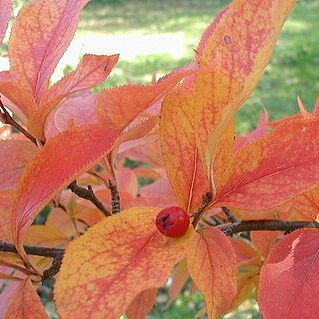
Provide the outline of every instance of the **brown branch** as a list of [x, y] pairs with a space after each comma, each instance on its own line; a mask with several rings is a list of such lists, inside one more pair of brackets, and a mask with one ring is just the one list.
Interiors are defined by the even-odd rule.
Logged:
[[109, 180], [109, 188], [111, 192], [112, 202], [112, 214], [116, 214], [120, 212], [121, 210], [121, 206], [120, 197], [116, 182]]
[[26, 130], [19, 124], [14, 120], [4, 106], [0, 98], [0, 119], [3, 124], [7, 124], [12, 126], [22, 133], [24, 135], [36, 145], [37, 145], [36, 139]]
[[103, 204], [95, 195], [91, 186], [89, 184], [87, 189], [79, 186], [77, 185], [77, 181], [73, 181], [68, 187], [71, 191], [81, 198], [91, 201], [106, 217], [113, 215], [108, 211]]
[[[292, 221], [270, 220], [245, 220], [237, 223], [232, 223], [214, 226], [222, 231], [227, 235], [232, 235], [236, 233], [242, 232], [253, 231], [266, 231], [264, 230], [291, 232], [298, 229], [305, 228], [315, 228], [319, 229], [319, 222], [303, 221]], [[53, 248], [36, 246], [26, 245], [25, 244], [24, 248], [27, 254], [31, 255], [55, 258], [54, 259], [51, 267], [43, 272], [42, 280], [44, 280], [53, 276], [59, 272], [64, 254], [65, 250], [62, 248]], [[0, 251], [18, 253], [14, 244], [2, 241], [0, 241]]]
[[[25, 244], [24, 248], [27, 254], [30, 255], [55, 258], [54, 259], [51, 267], [43, 272], [42, 280], [43, 279], [44, 280], [48, 278], [50, 278], [59, 272], [64, 254], [65, 249], [59, 248], [53, 248], [36, 246], [26, 245]], [[18, 253], [18, 252], [14, 244], [2, 241], [0, 241], [0, 251], [16, 253]]]
[[197, 224], [200, 219], [202, 214], [209, 204], [211, 202], [212, 198], [212, 194], [211, 192], [207, 192], [205, 196], [203, 196], [201, 205], [196, 211], [191, 214], [191, 217], [195, 217], [194, 218], [192, 223], [194, 228], [195, 228]]
[[222, 209], [227, 218], [230, 223], [238, 223], [239, 221], [233, 214], [230, 209], [226, 207], [222, 207]]
[[232, 223], [215, 226], [228, 235], [232, 235], [236, 233], [242, 232], [253, 231], [283, 231], [288, 233], [301, 228], [319, 228], [319, 223], [312, 221], [292, 221], [270, 220], [244, 220], [237, 223]]
[[[27, 254], [30, 255], [48, 257], [53, 257], [53, 258], [59, 255], [64, 253], [64, 249], [62, 248], [51, 248], [38, 246], [26, 245], [25, 244], [24, 248]], [[3, 241], [0, 241], [0, 251], [18, 253], [18, 252], [14, 244]]]

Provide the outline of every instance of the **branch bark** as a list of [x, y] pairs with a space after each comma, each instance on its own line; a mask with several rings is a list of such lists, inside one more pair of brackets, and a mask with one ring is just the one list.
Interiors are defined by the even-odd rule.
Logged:
[[315, 228], [319, 229], [319, 223], [312, 221], [292, 221], [270, 220], [245, 220], [235, 223], [230, 223], [217, 226], [223, 232], [228, 235], [232, 235], [236, 233], [251, 231], [283, 231], [288, 233], [301, 228]]
[[73, 181], [68, 187], [71, 191], [81, 198], [91, 201], [103, 214], [107, 217], [112, 215], [110, 211], [106, 209], [102, 202], [96, 197], [91, 186], [89, 185], [88, 184], [88, 189], [78, 186], [76, 181]]
[[116, 214], [120, 212], [121, 210], [121, 206], [120, 197], [116, 182], [111, 180], [109, 180], [109, 188], [111, 192], [112, 202], [112, 214]]
[[1, 120], [3, 124], [7, 124], [12, 126], [22, 133], [24, 135], [36, 145], [37, 145], [37, 142], [35, 138], [26, 130], [19, 124], [14, 120], [4, 106], [0, 98], [0, 120]]
[[[272, 231], [283, 231], [287, 233], [291, 232], [298, 229], [305, 228], [315, 228], [319, 229], [319, 223], [312, 221], [292, 221], [270, 220], [245, 220], [238, 222], [234, 223], [230, 223], [214, 226], [222, 231], [227, 235], [232, 235], [236, 233], [242, 232], [255, 231], [263, 231], [267, 230]], [[65, 251], [63, 248], [55, 248], [26, 245], [25, 244], [24, 248], [27, 254], [31, 255], [55, 258], [54, 259], [51, 267], [43, 272], [42, 280], [52, 277], [59, 272], [62, 261]], [[0, 241], [0, 251], [7, 252], [18, 253], [16, 249], [14, 244], [2, 241]]]
[[[60, 269], [65, 250], [62, 248], [55, 248], [36, 246], [29, 245], [25, 245], [24, 248], [27, 254], [30, 255], [55, 258], [53, 260], [52, 266], [48, 269], [43, 272], [43, 274], [42, 278], [44, 282], [44, 280], [52, 277], [58, 273]], [[18, 253], [14, 244], [2, 241], [0, 241], [0, 251], [7, 252]]]

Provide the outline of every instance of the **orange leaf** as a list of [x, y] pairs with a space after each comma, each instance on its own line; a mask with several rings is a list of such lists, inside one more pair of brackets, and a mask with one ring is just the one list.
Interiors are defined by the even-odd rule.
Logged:
[[237, 309], [239, 305], [247, 299], [255, 296], [256, 288], [258, 283], [259, 273], [261, 265], [261, 260], [259, 255], [257, 251], [252, 247], [250, 242], [245, 240], [233, 238], [229, 238], [232, 244], [236, 254], [237, 262], [237, 283], [238, 289], [237, 294], [229, 310], [230, 311]]
[[247, 144], [252, 142], [267, 134], [266, 126], [268, 121], [269, 121], [268, 116], [268, 114], [265, 110], [265, 113], [261, 113], [259, 116], [259, 120], [257, 128], [254, 130], [245, 135], [237, 135], [236, 137], [235, 144], [235, 148], [236, 150], [240, 150], [242, 148]]
[[62, 209], [60, 208], [54, 208], [50, 213], [46, 222], [46, 226], [50, 226], [55, 228], [62, 232], [66, 236], [70, 238], [76, 236], [78, 228], [81, 228], [78, 224], [80, 223], [74, 220], [72, 220], [72, 216]]
[[196, 237], [192, 241], [189, 246], [187, 257], [187, 262], [190, 275], [196, 286], [204, 296], [208, 315], [210, 319], [216, 318], [227, 311], [231, 305], [237, 293], [236, 272], [236, 256], [231, 244], [227, 237], [222, 232], [215, 228], [206, 228], [200, 233], [196, 233]]
[[184, 78], [194, 72], [187, 69], [187, 67], [182, 67], [169, 74], [162, 78], [154, 84], [146, 86], [142, 85], [127, 85], [103, 90], [98, 94], [96, 106], [100, 121], [105, 121], [109, 122], [117, 129], [122, 131], [124, 129], [141, 113], [145, 111], [157, 101], [165, 96], [169, 90]]
[[127, 314], [128, 319], [138, 319], [145, 318], [152, 308], [155, 302], [156, 302], [157, 288], [153, 288], [142, 292], [138, 295], [135, 298], [126, 311], [126, 316]]
[[170, 300], [173, 301], [179, 294], [183, 288], [186, 282], [189, 277], [189, 274], [187, 266], [186, 259], [177, 265], [174, 271], [172, 278], [172, 283], [170, 287], [169, 288], [169, 292], [168, 292]]
[[93, 93], [88, 90], [84, 90], [84, 91], [74, 94], [61, 103], [60, 103], [58, 107], [54, 109], [47, 118], [44, 129], [44, 133], [47, 140], [51, 139], [59, 133], [82, 125], [89, 124], [96, 124], [98, 121], [94, 107], [96, 102], [97, 94]]
[[302, 229], [284, 237], [278, 244], [274, 246], [269, 255], [261, 270], [258, 297], [258, 301], [262, 312], [265, 318], [277, 319], [297, 319], [301, 318], [314, 319], [318, 318], [319, 308], [318, 298], [319, 290], [319, 278], [318, 274], [319, 260], [319, 231], [316, 229]]
[[220, 184], [224, 177], [225, 166], [226, 168], [230, 160], [231, 156], [234, 149], [235, 143], [235, 135], [236, 137], [235, 128], [235, 122], [233, 118], [225, 128], [223, 133], [220, 136], [219, 140], [216, 144], [216, 148], [214, 154], [212, 158], [212, 170], [211, 174], [212, 184], [215, 196], [216, 192], [216, 185]]
[[49, 317], [46, 313], [39, 297], [36, 292], [35, 288], [32, 285], [31, 280], [29, 277], [24, 280], [20, 282], [14, 293], [10, 302], [7, 306], [7, 308], [3, 316], [3, 319], [46, 319]]
[[42, 103], [52, 103], [52, 100], [57, 100], [61, 101], [66, 95], [69, 95], [82, 90], [89, 89], [98, 85], [103, 82], [110, 73], [114, 67], [118, 60], [119, 55], [114, 55], [110, 56], [100, 55], [85, 54], [82, 59], [76, 70], [68, 74], [51, 88], [47, 91], [47, 95], [44, 95], [41, 99]]
[[162, 154], [170, 183], [174, 191], [179, 206], [183, 208], [189, 212], [201, 204], [202, 198], [210, 189], [206, 167], [199, 154], [196, 144], [197, 124], [194, 120], [194, 116], [195, 104], [200, 102], [196, 100], [196, 87], [192, 78], [187, 80], [177, 87], [166, 97], [161, 111], [160, 124], [160, 134]]
[[0, 240], [11, 242], [12, 241], [11, 226], [11, 216], [10, 211], [14, 195], [14, 191], [10, 190], [8, 190], [0, 192]]
[[13, 226], [12, 230], [15, 243], [19, 246], [23, 243], [25, 233], [35, 217], [38, 213], [53, 197], [57, 193], [67, 186], [75, 178], [107, 154], [117, 138], [119, 133], [112, 131], [108, 126], [86, 125], [74, 130], [72, 130], [61, 133], [49, 141], [44, 146], [31, 161], [25, 170], [20, 181], [14, 206], [12, 210]]
[[297, 119], [286, 124], [278, 126], [270, 133], [252, 143], [247, 145], [239, 151], [233, 154], [224, 173], [219, 185], [217, 185], [217, 195], [215, 201], [215, 206], [224, 206], [241, 208], [245, 209], [258, 210], [266, 209], [274, 207], [310, 189], [319, 183], [319, 123], [318, 119]]
[[262, 256], [266, 257], [268, 254], [271, 248], [275, 245], [277, 241], [283, 237], [283, 232], [277, 231], [255, 231], [251, 233], [251, 240], [254, 245], [258, 249]]
[[197, 145], [208, 167], [210, 168], [214, 149], [220, 133], [219, 126], [223, 127], [225, 121], [229, 120], [237, 109], [244, 103], [251, 94], [258, 82], [270, 58], [281, 28], [290, 11], [295, 4], [297, 0], [288, 0], [283, 2], [279, 0], [267, 0], [259, 2], [255, 0], [235, 0], [219, 14], [215, 22], [206, 31], [197, 51], [197, 58], [200, 68], [212, 73], [203, 79], [208, 87], [205, 92], [207, 97], [212, 96], [209, 100], [200, 98], [203, 89], [198, 90], [197, 98], [194, 98], [194, 107], [196, 114], [198, 126], [197, 131]]
[[157, 128], [159, 120], [159, 116], [144, 116], [142, 115], [137, 118], [138, 121], [135, 120], [129, 127], [127, 127], [125, 131], [117, 142], [117, 146], [119, 146], [119, 152], [123, 152], [133, 147], [140, 145], [144, 146], [146, 144], [154, 141], [158, 139], [156, 132], [155, 132]]
[[139, 145], [135, 147], [123, 152], [123, 154], [121, 154], [123, 158], [127, 157], [137, 161], [140, 161], [145, 162], [151, 164], [156, 167], [162, 167], [163, 165], [161, 153], [160, 144], [158, 140], [156, 140], [141, 146], [142, 145]]
[[[38, 109], [32, 113], [32, 116], [28, 124], [30, 131], [37, 131], [39, 126], [42, 131], [45, 122], [51, 110], [57, 105], [66, 97], [77, 92], [89, 89], [96, 86], [104, 81], [113, 68], [118, 59], [118, 56], [108, 56], [84, 55], [83, 59], [76, 70], [67, 75], [41, 96], [41, 100]], [[81, 116], [85, 123], [83, 124], [90, 124], [92, 123], [87, 121], [89, 113]], [[64, 117], [68, 117], [68, 120], [73, 120], [70, 117], [70, 111], [68, 108]], [[78, 112], [77, 112], [73, 115], [79, 120], [80, 116]], [[63, 105], [64, 106], [63, 111], [65, 111], [66, 104], [69, 104], [67, 100]], [[95, 104], [90, 104], [85, 108], [90, 109], [90, 106]], [[79, 111], [79, 106], [76, 104], [76, 110]], [[82, 106], [87, 101], [81, 101]], [[74, 98], [72, 103], [75, 103]], [[96, 96], [93, 93], [92, 96]]]
[[47, 225], [31, 225], [26, 235], [26, 241], [25, 239], [26, 244], [29, 244], [43, 246], [56, 247], [64, 244], [68, 241], [68, 237], [60, 230], [57, 228], [53, 226]]
[[0, 191], [8, 189], [15, 189], [26, 165], [33, 157], [37, 151], [36, 147], [31, 141], [24, 139], [19, 140], [0, 140], [0, 157], [5, 160], [0, 161]]
[[[39, 139], [44, 140], [43, 130], [45, 121], [51, 110], [66, 96], [77, 91], [95, 86], [105, 80], [117, 60], [117, 56], [100, 56], [86, 55], [77, 70], [68, 75], [48, 91], [50, 78], [56, 66], [72, 39], [79, 21], [80, 12], [89, 0], [54, 1], [50, 0], [34, 0], [30, 4], [26, 4], [19, 13], [16, 23], [12, 31], [9, 46], [9, 55], [11, 66], [9, 73], [16, 81], [1, 84], [1, 92], [14, 103], [20, 109], [19, 113], [23, 113], [23, 120], [33, 135]], [[8, 105], [12, 110], [18, 108]]]
[[67, 248], [55, 290], [55, 295], [58, 312], [64, 318], [80, 319], [85, 318], [117, 318], [124, 313], [135, 297], [143, 291], [163, 285], [167, 279], [173, 266], [183, 258], [193, 234], [192, 229], [183, 237], [176, 239], [168, 238], [159, 233], [155, 225], [155, 221], [159, 208], [133, 208], [116, 215], [112, 216], [102, 221], [89, 229], [86, 234], [70, 243]]
[[9, 20], [10, 20], [12, 7], [12, 1], [10, 0], [1, 0], [0, 3], [0, 45], [1, 45], [3, 38], [5, 32], [7, 28]]
[[15, 24], [12, 30], [9, 46], [9, 54], [11, 66], [11, 72], [19, 77], [19, 81], [21, 88], [32, 92], [33, 96], [37, 102], [48, 86], [50, 78], [58, 62], [69, 45], [72, 39], [79, 21], [80, 12], [89, 0], [64, 0], [60, 1], [44, 0], [35, 0], [29, 4], [25, 5], [19, 13]]
[[290, 209], [288, 213], [290, 213], [289, 214], [291, 218], [293, 214], [300, 216], [301, 215], [303, 219], [312, 220], [316, 220], [318, 216], [319, 212], [319, 188], [318, 186], [292, 199], [287, 203], [283, 204], [283, 205], [288, 206], [288, 204]]

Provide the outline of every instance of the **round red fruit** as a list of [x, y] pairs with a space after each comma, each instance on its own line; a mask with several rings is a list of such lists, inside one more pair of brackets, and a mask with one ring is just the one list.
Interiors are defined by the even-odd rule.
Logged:
[[185, 234], [189, 227], [190, 219], [186, 211], [179, 207], [168, 207], [159, 212], [156, 219], [156, 225], [159, 231], [163, 234], [169, 237], [179, 237]]

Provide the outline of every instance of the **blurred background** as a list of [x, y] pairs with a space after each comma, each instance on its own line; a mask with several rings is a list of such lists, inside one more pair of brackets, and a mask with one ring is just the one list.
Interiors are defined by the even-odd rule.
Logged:
[[[157, 78], [190, 61], [204, 29], [211, 22], [218, 11], [231, 1], [227, 0], [92, 0], [83, 11], [79, 28], [72, 43], [59, 65], [52, 81], [58, 80], [62, 75], [75, 67], [84, 53], [107, 54], [120, 53], [120, 61], [103, 86], [107, 87], [123, 84], [127, 82], [149, 83], [155, 73]], [[277, 119], [283, 116], [297, 112], [296, 95], [300, 96], [310, 112], [319, 91], [319, 41], [318, 37], [319, 21], [319, 0], [299, 0], [295, 8], [284, 27], [273, 56], [257, 89], [246, 104], [240, 111], [238, 115], [238, 131], [244, 132], [256, 126], [259, 112], [265, 107], [268, 111], [271, 119]], [[15, 14], [24, 2], [28, 1], [15, 0]], [[0, 68], [3, 69], [5, 62], [0, 61]], [[4, 44], [2, 52], [6, 49]]]
[[[149, 83], [155, 74], [157, 78], [178, 67], [191, 61], [202, 32], [221, 8], [231, 1], [223, 0], [92, 0], [83, 11], [79, 28], [71, 45], [59, 64], [52, 81], [55, 81], [75, 67], [84, 53], [107, 54], [120, 53], [120, 61], [102, 87], [111, 87], [129, 82], [140, 83]], [[296, 100], [298, 94], [310, 112], [319, 93], [319, 0], [300, 0], [285, 25], [270, 63], [267, 67], [264, 75], [253, 95], [237, 115], [237, 130], [242, 133], [256, 127], [259, 114], [265, 107], [272, 120], [298, 112]], [[202, 297], [197, 293], [193, 294], [189, 283], [174, 303], [168, 304], [167, 289], [163, 289], [158, 296], [158, 302], [150, 317], [163, 319], [194, 318], [203, 305]], [[261, 318], [254, 301], [244, 303], [235, 313], [228, 314], [225, 318]], [[0, 58], [0, 70], [8, 67], [7, 58]], [[14, 1], [15, 15], [21, 6], [25, 1]], [[6, 43], [1, 48], [0, 53], [6, 53]], [[52, 304], [48, 303], [46, 308], [50, 309]], [[52, 311], [52, 318], [56, 317]]]

